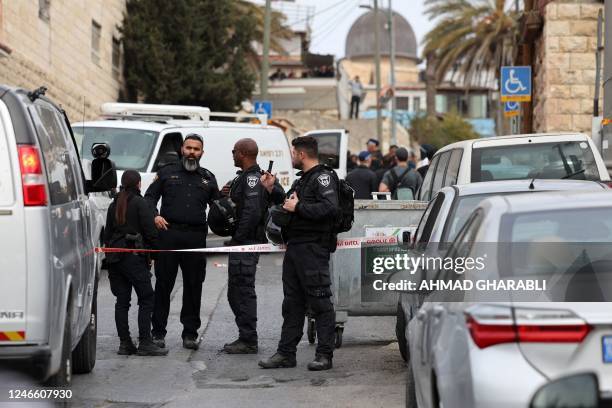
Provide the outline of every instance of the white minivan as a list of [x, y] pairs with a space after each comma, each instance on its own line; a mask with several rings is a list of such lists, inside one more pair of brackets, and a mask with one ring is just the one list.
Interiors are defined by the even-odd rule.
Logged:
[[[165, 163], [177, 160], [184, 137], [191, 133], [197, 133], [204, 138], [204, 154], [199, 164], [214, 174], [220, 187], [235, 177], [238, 169], [234, 167], [232, 153], [233, 146], [240, 138], [253, 138], [259, 146], [258, 163], [262, 169], [267, 169], [269, 160], [274, 160], [273, 170], [284, 189], [290, 188], [294, 178], [289, 144], [282, 130], [278, 127], [267, 125], [265, 115], [247, 115], [211, 112], [208, 108], [189, 106], [112, 103], [102, 104], [102, 120], [74, 123], [73, 128], [79, 149], [85, 159], [91, 159], [90, 150], [92, 145], [98, 143], [109, 143], [119, 179], [123, 170], [132, 169], [141, 172], [143, 194], [152, 182], [159, 167]], [[261, 123], [250, 123], [219, 121], [211, 121], [211, 117], [247, 118], [257, 120]]]
[[[32, 370], [42, 379], [54, 386], [70, 385], [72, 373], [87, 373], [93, 369], [96, 359], [96, 335], [97, 319], [96, 308], [97, 284], [100, 271], [100, 259], [94, 248], [98, 246], [105, 215], [101, 213], [91, 195], [96, 185], [97, 194], [110, 190], [115, 184], [100, 180], [94, 172], [95, 183], [87, 183], [66, 113], [44, 95], [45, 87], [32, 92], [0, 85], [0, 363], [11, 361]], [[99, 169], [100, 159], [95, 159], [93, 168]]]

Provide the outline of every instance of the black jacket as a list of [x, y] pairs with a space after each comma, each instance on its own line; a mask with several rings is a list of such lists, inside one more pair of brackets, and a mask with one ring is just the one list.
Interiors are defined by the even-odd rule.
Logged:
[[260, 181], [261, 175], [261, 169], [257, 164], [244, 171], [239, 171], [237, 176], [232, 182], [230, 190], [230, 197], [236, 205], [238, 226], [231, 239], [237, 244], [243, 244], [263, 242], [267, 242], [265, 235], [265, 222], [267, 210], [271, 201], [276, 204], [281, 203], [284, 199], [285, 195], [284, 191], [277, 180], [272, 193], [268, 193]]
[[317, 165], [305, 173], [299, 172], [300, 179], [296, 180], [291, 188], [287, 193], [288, 198], [295, 191], [299, 201], [287, 227], [283, 227], [283, 234], [287, 243], [317, 239], [328, 240], [333, 228], [333, 224], [339, 212], [338, 188], [330, 171], [322, 165]]
[[157, 204], [161, 196], [162, 200], [160, 215], [166, 219], [170, 225], [175, 224], [186, 224], [196, 226], [206, 226], [206, 212], [207, 206], [220, 196], [215, 176], [209, 171], [200, 167], [194, 172], [185, 171], [181, 162], [166, 165], [159, 170], [154, 181], [147, 190], [145, 198], [157, 215]]
[[346, 177], [346, 181], [355, 191], [354, 199], [372, 199], [371, 193], [378, 191], [379, 182], [378, 177], [374, 171], [365, 166], [360, 165], [349, 173]]
[[[126, 223], [122, 225], [116, 225], [116, 212], [117, 198], [112, 202], [108, 209], [105, 229], [103, 239], [106, 247], [127, 248], [133, 247], [125, 242], [125, 234], [140, 234], [143, 239], [144, 248], [151, 249], [159, 249], [158, 232], [154, 222], [155, 215], [139, 192], [134, 191], [129, 194], [126, 215]], [[107, 254], [107, 259], [110, 263], [116, 254]]]

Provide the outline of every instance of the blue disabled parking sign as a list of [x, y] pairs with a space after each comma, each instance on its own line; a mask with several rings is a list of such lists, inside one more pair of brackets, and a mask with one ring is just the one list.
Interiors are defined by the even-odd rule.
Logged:
[[270, 101], [254, 101], [254, 113], [257, 114], [267, 114], [268, 118], [272, 118], [272, 102]]
[[511, 117], [518, 116], [520, 112], [520, 103], [518, 102], [505, 102], [504, 105], [504, 116], [507, 117]]
[[501, 85], [501, 102], [527, 102], [531, 101], [532, 82], [531, 81], [531, 66], [506, 66], [501, 68], [500, 87]]

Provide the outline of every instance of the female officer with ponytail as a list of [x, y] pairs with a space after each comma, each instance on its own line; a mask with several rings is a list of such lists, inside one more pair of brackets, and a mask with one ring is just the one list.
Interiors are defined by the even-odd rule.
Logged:
[[[115, 310], [115, 321], [120, 341], [118, 354], [123, 355], [137, 354], [144, 356], [162, 356], [168, 353], [167, 348], [161, 348], [153, 343], [151, 335], [151, 318], [154, 302], [154, 293], [151, 282], [151, 276], [148, 257], [141, 253], [110, 253], [106, 256], [109, 272], [109, 278], [111, 290], [116, 299]], [[158, 235], [154, 222], [154, 214], [140, 193], [141, 181], [140, 173], [133, 170], [128, 170], [123, 173], [121, 180], [121, 191], [108, 209], [104, 240], [107, 247], [120, 248], [145, 248], [152, 249], [157, 248]], [[139, 310], [138, 314], [139, 342], [137, 349], [130, 336], [128, 320], [128, 313], [130, 306], [132, 287], [138, 296]]]

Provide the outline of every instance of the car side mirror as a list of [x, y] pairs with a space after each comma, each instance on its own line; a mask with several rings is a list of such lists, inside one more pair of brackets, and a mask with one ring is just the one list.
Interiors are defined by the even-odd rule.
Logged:
[[[409, 293], [423, 293], [419, 289], [423, 280], [426, 275], [426, 271], [419, 267], [416, 270], [404, 269], [396, 271], [388, 275], [386, 279], [386, 283], [395, 284], [395, 288], [391, 289], [398, 292]], [[409, 257], [421, 257], [422, 253], [408, 247], [406, 250]]]
[[405, 244], [411, 244], [411, 232], [409, 231], [403, 231], [402, 234], [402, 242]]
[[592, 373], [584, 373], [561, 378], [550, 382], [537, 390], [532, 399], [530, 404], [530, 408], [554, 408], [569, 407], [596, 408], [600, 407], [599, 388], [598, 379], [596, 375]]

